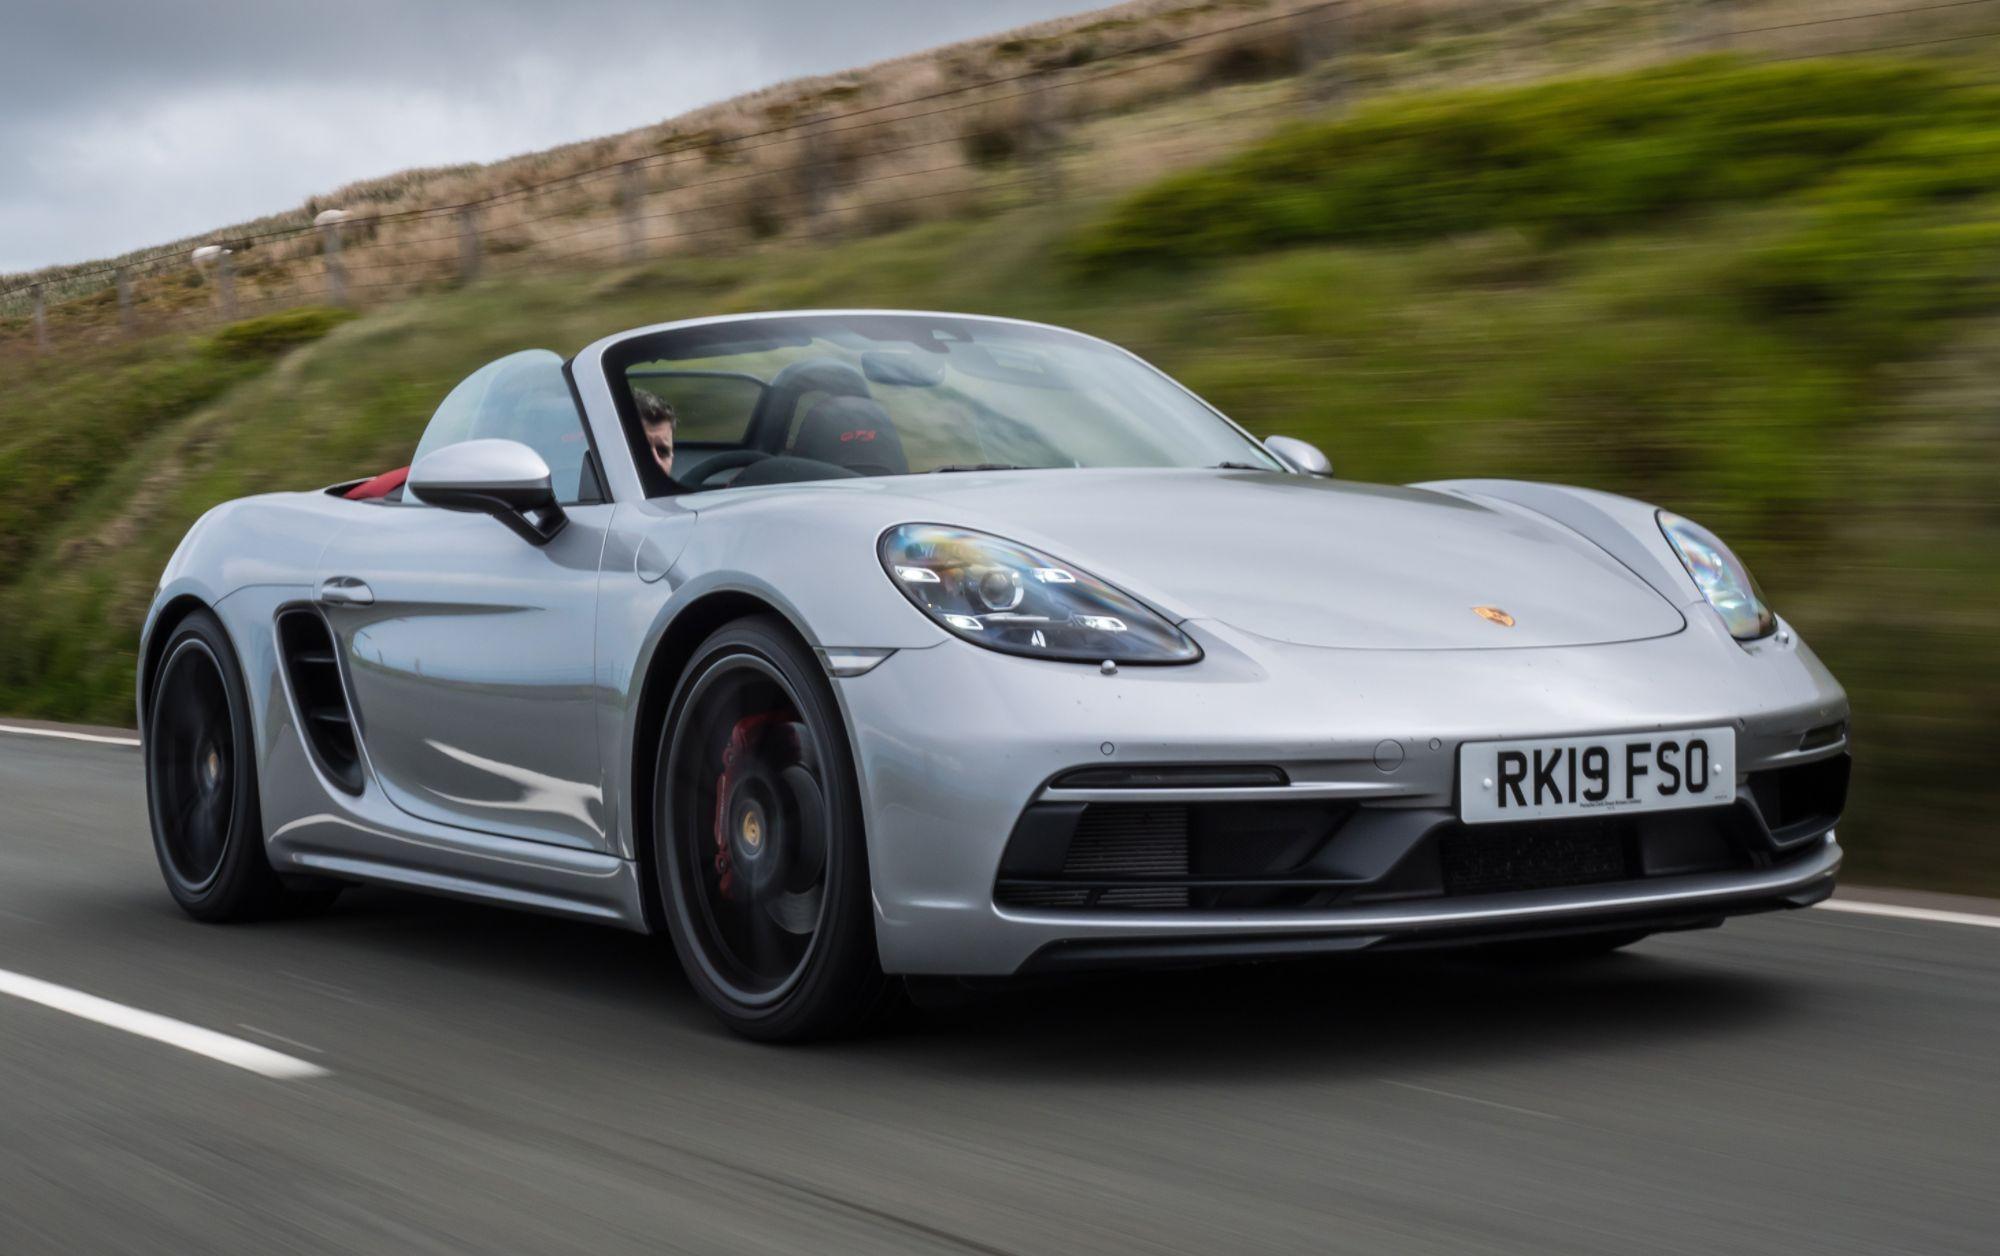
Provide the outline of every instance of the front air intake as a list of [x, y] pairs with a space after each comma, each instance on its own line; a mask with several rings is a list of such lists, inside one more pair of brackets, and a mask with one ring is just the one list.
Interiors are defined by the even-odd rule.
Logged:
[[1241, 910], [1306, 906], [1354, 878], [1313, 863], [1352, 812], [1352, 805], [1319, 801], [1273, 801], [1135, 802], [1042, 802], [1025, 808], [1004, 853], [994, 889], [998, 906], [1040, 909]]
[[355, 795], [361, 792], [362, 780], [354, 721], [342, 680], [332, 636], [323, 618], [315, 609], [297, 608], [281, 612], [276, 625], [285, 674], [299, 715], [303, 738], [323, 772], [340, 788]]
[[1851, 758], [1843, 752], [1819, 761], [1751, 772], [1748, 779], [1751, 794], [1774, 840], [1783, 846], [1817, 836], [1835, 823], [1845, 808], [1851, 768]]
[[[1062, 870], [1065, 877], [1185, 878], [1189, 871], [1189, 836], [1188, 807], [1171, 805], [1151, 807], [1086, 807], [1073, 836]], [[1187, 907], [1190, 892], [1182, 885], [1108, 887], [1101, 892], [1096, 905], [1107, 907]]]

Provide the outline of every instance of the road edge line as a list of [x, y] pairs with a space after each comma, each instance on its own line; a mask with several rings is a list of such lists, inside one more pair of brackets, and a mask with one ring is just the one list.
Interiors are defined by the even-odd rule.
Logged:
[[1957, 924], [1985, 928], [2000, 928], [2000, 916], [1834, 898], [1819, 903], [1814, 906], [1820, 909], [1889, 918], [1935, 923]]
[[115, 745], [136, 748], [141, 746], [141, 740], [135, 736], [117, 736], [82, 732], [56, 728], [34, 727], [0, 723], [0, 733], [69, 740], [82, 742]]

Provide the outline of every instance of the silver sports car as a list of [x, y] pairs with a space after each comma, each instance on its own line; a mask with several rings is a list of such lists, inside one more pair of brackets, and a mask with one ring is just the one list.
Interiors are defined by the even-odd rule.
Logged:
[[1830, 894], [1848, 774], [1846, 696], [1720, 540], [1687, 518], [1602, 492], [1494, 479], [1395, 487], [1337, 481], [1311, 445], [1252, 436], [1148, 364], [1103, 341], [1043, 325], [942, 313], [810, 312], [689, 320], [612, 335], [568, 359], [537, 349], [493, 361], [443, 398], [404, 473], [223, 504], [195, 524], [165, 570], [145, 626], [137, 683], [155, 847], [171, 894], [195, 917], [217, 920], [323, 905], [348, 882], [391, 884], [669, 934], [692, 984], [730, 1027], [761, 1038], [799, 1038], [853, 1027], [903, 985], [1111, 967], [1256, 960], [1409, 945], [1498, 944], [1519, 955], [1577, 955]]

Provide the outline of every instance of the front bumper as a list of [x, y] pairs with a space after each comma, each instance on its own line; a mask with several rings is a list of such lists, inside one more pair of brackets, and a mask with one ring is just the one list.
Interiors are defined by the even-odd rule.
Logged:
[[1455, 809], [1457, 747], [1468, 740], [1733, 725], [1742, 776], [1846, 753], [1845, 739], [1805, 738], [1847, 718], [1846, 696], [1814, 656], [1789, 635], [1743, 648], [1697, 615], [1685, 632], [1648, 641], [1574, 648], [1460, 651], [1343, 651], [1277, 644], [1213, 623], [1188, 623], [1207, 655], [1192, 667], [1099, 670], [999, 655], [956, 641], [897, 654], [865, 675], [837, 681], [862, 779], [881, 959], [891, 973], [997, 977], [1052, 967], [1288, 956], [1410, 942], [1451, 942], [1589, 927], [1679, 928], [1745, 912], [1808, 904], [1830, 893], [1841, 854], [1828, 821], [1815, 831], [1786, 833], [1783, 847], [1743, 868], [1573, 886], [1393, 902], [1332, 903], [1299, 910], [1044, 910], [996, 903], [996, 876], [1020, 815], [1032, 802], [1133, 802], [1138, 790], [1054, 789], [1053, 778], [1078, 766], [1134, 764], [1274, 764], [1285, 770], [1287, 785], [1146, 789], [1146, 802], [1195, 804], [1297, 802], [1451, 817]]
[[[1302, 918], [1225, 922], [1196, 918], [1201, 928], [1188, 928], [1189, 919], [1122, 922], [1159, 927], [1143, 933], [1063, 930], [1069, 936], [1047, 944], [1028, 958], [1017, 972], [1047, 972], [1127, 966], [1290, 958], [1394, 946], [1466, 944], [1558, 934], [1624, 930], [1667, 931], [1717, 923], [1724, 917], [1809, 906], [1830, 896], [1843, 853], [1830, 831], [1810, 854], [1777, 868], [1431, 901], [1416, 906], [1346, 908]], [[1070, 923], [1022, 918], [1022, 923]]]

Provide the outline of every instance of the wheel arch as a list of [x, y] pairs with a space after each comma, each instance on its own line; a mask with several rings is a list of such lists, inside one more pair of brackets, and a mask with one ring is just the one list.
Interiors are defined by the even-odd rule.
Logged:
[[[811, 638], [780, 605], [750, 590], [726, 587], [702, 594], [678, 611], [661, 632], [647, 660], [630, 728], [627, 802], [630, 818], [631, 850], [638, 869], [647, 930], [664, 934], [666, 927], [654, 863], [654, 809], [652, 805], [657, 753], [657, 738], [679, 682], [701, 643], [723, 626], [744, 618], [767, 615], [784, 624], [807, 650], [815, 649]], [[837, 689], [834, 694], [837, 710], [840, 705]]]
[[[214, 609], [202, 596], [184, 591], [165, 602], [154, 617], [143, 647], [135, 697], [140, 735], [144, 737], [149, 715], [148, 705], [152, 688], [166, 645], [181, 622], [198, 610], [214, 613]], [[229, 632], [225, 623], [223, 627], [225, 635]]]

